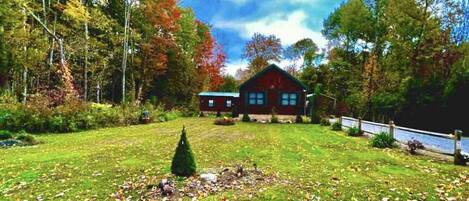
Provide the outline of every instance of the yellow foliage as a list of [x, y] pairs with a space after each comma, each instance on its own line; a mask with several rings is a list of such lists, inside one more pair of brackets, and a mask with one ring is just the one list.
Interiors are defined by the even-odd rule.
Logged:
[[68, 1], [67, 2], [66, 7], [64, 11], [65, 15], [78, 22], [85, 22], [89, 20], [90, 18], [90, 16], [86, 8], [80, 1], [81, 0], [70, 0]]

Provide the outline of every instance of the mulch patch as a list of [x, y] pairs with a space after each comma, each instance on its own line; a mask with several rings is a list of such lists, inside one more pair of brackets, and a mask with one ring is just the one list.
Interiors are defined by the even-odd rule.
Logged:
[[207, 172], [214, 174], [217, 178], [216, 181], [207, 181], [198, 175], [183, 179], [170, 175], [165, 178], [154, 176], [142, 176], [134, 182], [129, 181], [119, 186], [119, 190], [111, 196], [117, 200], [132, 200], [136, 199], [141, 200], [178, 200], [185, 198], [196, 199], [200, 197], [205, 197], [231, 190], [236, 190], [253, 193], [258, 192], [260, 188], [279, 182], [281, 182], [277, 176], [264, 173], [262, 170], [255, 168], [246, 169], [241, 166], [235, 166], [237, 167], [232, 167], [213, 169]]

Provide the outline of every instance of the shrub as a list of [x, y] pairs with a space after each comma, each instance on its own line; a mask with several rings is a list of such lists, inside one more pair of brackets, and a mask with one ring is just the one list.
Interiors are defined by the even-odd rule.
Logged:
[[183, 128], [180, 140], [176, 149], [176, 150], [175, 154], [173, 158], [171, 167], [172, 173], [178, 176], [187, 176], [185, 177], [192, 176], [196, 171], [196, 165], [195, 161], [194, 156], [189, 143], [187, 139], [185, 127], [183, 127]]
[[394, 144], [395, 140], [392, 136], [385, 132], [381, 132], [371, 138], [371, 144], [373, 147], [380, 148], [392, 148]]
[[30, 100], [29, 105], [17, 104], [2, 104], [0, 107], [0, 128], [10, 131], [15, 132], [23, 129], [30, 133], [49, 132], [71, 132], [105, 127], [127, 125], [138, 124], [143, 110], [146, 109], [150, 112], [151, 120], [169, 121], [177, 118], [181, 113], [174, 110], [164, 112], [162, 107], [155, 107], [149, 103], [145, 106], [133, 105], [129, 104], [120, 106], [114, 106], [107, 104], [86, 103], [78, 101], [68, 101], [60, 106], [47, 107], [48, 103], [45, 99], [40, 99], [40, 96]]
[[269, 122], [274, 123], [279, 123], [279, 118], [278, 120], [276, 109], [274, 108], [272, 108], [271, 113], [271, 121]]
[[224, 118], [220, 118], [215, 120], [215, 125], [233, 125], [235, 124], [235, 120], [233, 118], [229, 118], [225, 117]]
[[320, 125], [323, 126], [330, 126], [331, 125], [329, 120], [326, 118], [322, 118], [320, 122]]
[[199, 117], [206, 117], [205, 113], [201, 111], [199, 114]]
[[216, 117], [221, 117], [221, 113], [222, 112], [218, 111], [217, 110]]
[[321, 120], [321, 118], [314, 112], [313, 111], [313, 116], [312, 114], [310, 121], [311, 119], [311, 123], [315, 124], [319, 124]]
[[356, 127], [351, 127], [353, 128], [349, 128], [347, 132], [349, 136], [361, 136], [363, 133]]
[[60, 116], [52, 116], [49, 120], [49, 124], [48, 126], [50, 131], [55, 132], [64, 132], [66, 131], [65, 127], [66, 128], [65, 120], [62, 116], [58, 115]]
[[303, 117], [300, 115], [296, 115], [295, 123], [303, 123]]
[[242, 119], [243, 122], [250, 122], [250, 118], [248, 114], [246, 113], [244, 113]]
[[234, 106], [231, 112], [232, 112], [231, 116], [234, 118], [240, 117], [239, 116], [239, 114], [236, 108]]
[[164, 112], [164, 117], [165, 121], [169, 121], [177, 119], [179, 116], [178, 112], [174, 110], [170, 110], [172, 111], [169, 111], [165, 113]]
[[13, 138], [13, 137], [11, 133], [11, 132], [4, 130], [0, 130], [0, 140], [5, 140]]
[[36, 140], [34, 136], [27, 134], [22, 134], [18, 136], [15, 138], [23, 143], [23, 144], [28, 145], [33, 145], [38, 144], [38, 141]]
[[13, 95], [7, 90], [3, 91], [0, 91], [0, 104], [5, 103], [17, 103], [16, 97]]
[[424, 146], [420, 141], [416, 140], [409, 140], [407, 143], [409, 153], [412, 154], [416, 154], [416, 150], [419, 149], [424, 149]]
[[337, 122], [334, 122], [331, 127], [332, 130], [335, 131], [341, 131], [342, 129], [342, 127], [341, 123]]

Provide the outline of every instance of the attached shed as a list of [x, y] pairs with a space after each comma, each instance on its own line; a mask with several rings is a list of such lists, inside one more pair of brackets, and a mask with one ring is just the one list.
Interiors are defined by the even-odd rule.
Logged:
[[199, 107], [200, 111], [222, 112], [230, 112], [238, 105], [239, 93], [223, 92], [202, 92], [198, 94], [199, 98]]

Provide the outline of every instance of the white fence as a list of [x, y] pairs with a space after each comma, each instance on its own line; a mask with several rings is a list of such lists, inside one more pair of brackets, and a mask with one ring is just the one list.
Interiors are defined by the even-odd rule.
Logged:
[[[402, 127], [398, 126], [394, 126], [393, 134], [395, 139], [400, 142], [405, 143], [410, 140], [417, 140], [422, 143], [425, 147], [427, 149], [447, 154], [454, 154], [454, 139], [450, 135], [446, 134], [420, 130]], [[377, 134], [381, 132], [390, 132], [390, 126], [387, 124], [378, 123], [367, 121], [361, 120], [361, 129], [365, 132], [372, 134]], [[358, 120], [350, 117], [342, 117], [342, 127], [344, 128], [359, 127]], [[461, 142], [462, 153], [469, 156], [469, 138], [465, 137], [462, 137]]]

